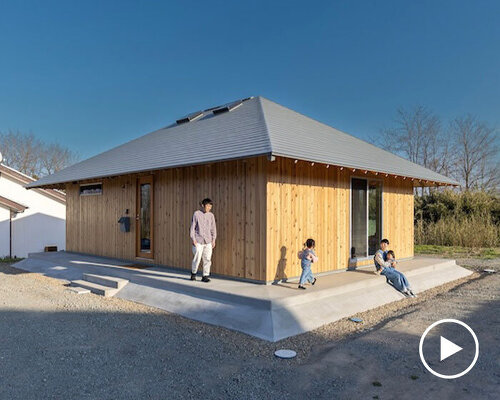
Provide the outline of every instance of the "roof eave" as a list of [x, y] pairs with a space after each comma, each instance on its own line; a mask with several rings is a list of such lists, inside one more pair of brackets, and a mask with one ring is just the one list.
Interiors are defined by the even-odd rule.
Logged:
[[[435, 180], [414, 176], [409, 175], [402, 173], [397, 174], [390, 172], [379, 170], [371, 170], [357, 166], [343, 164], [343, 165], [331, 163], [310, 159], [283, 154], [276, 152], [272, 152], [271, 156], [277, 157], [281, 157], [290, 159], [297, 160], [342, 168], [351, 169], [354, 171], [361, 171], [366, 173], [369, 172], [377, 174], [385, 175], [387, 177], [391, 176], [394, 177], [400, 177], [404, 179], [409, 179], [413, 182], [415, 187], [426, 186], [461, 186], [458, 182], [451, 180], [447, 181]], [[421, 182], [421, 185], [417, 184]]]
[[0, 196], [0, 206], [8, 209], [16, 213], [21, 213], [25, 211], [28, 207], [22, 204], [2, 196]]
[[63, 188], [66, 184], [74, 182], [80, 182], [90, 180], [111, 178], [121, 176], [139, 174], [170, 169], [180, 168], [203, 165], [207, 165], [238, 160], [250, 159], [264, 156], [271, 157], [272, 153], [269, 151], [238, 157], [233, 157], [216, 160], [204, 161], [197, 163], [177, 164], [172, 166], [162, 167], [151, 169], [137, 170], [108, 175], [103, 175], [81, 178], [58, 181], [45, 184], [36, 184], [40, 181], [33, 182], [25, 186], [28, 189]]

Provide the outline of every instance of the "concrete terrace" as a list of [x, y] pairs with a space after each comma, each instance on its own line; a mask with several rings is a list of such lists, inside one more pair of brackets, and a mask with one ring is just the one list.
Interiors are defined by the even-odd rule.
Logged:
[[[274, 285], [262, 285], [221, 278], [213, 278], [209, 284], [189, 281], [189, 272], [160, 267], [130, 268], [131, 263], [107, 258], [64, 252], [51, 253], [32, 253], [30, 257], [15, 264], [16, 268], [67, 281], [81, 279], [84, 273], [112, 276], [129, 280], [129, 284], [117, 293], [116, 297], [152, 306], [196, 320], [236, 330], [269, 341], [275, 341], [306, 332], [348, 316], [404, 298], [402, 294], [387, 284], [385, 278], [374, 274], [372, 268], [359, 269], [355, 271], [345, 271], [320, 277], [315, 286], [309, 286], [305, 291], [297, 289], [297, 284], [291, 282]], [[454, 260], [418, 257], [411, 260], [400, 262], [399, 269], [405, 273], [417, 293], [448, 282], [470, 275], [470, 271], [456, 265]]]

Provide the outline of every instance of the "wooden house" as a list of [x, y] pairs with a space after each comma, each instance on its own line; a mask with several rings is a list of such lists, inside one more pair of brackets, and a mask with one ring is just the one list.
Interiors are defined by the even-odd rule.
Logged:
[[319, 259], [314, 272], [329, 272], [346, 269], [349, 264], [362, 265], [371, 264], [373, 255], [383, 237], [389, 238], [398, 259], [413, 257], [413, 192], [415, 186], [457, 185], [455, 181], [261, 97], [252, 97], [187, 115], [169, 126], [143, 136], [32, 183], [27, 187], [64, 189], [67, 195], [66, 250], [190, 270], [192, 257], [189, 230], [192, 215], [203, 198], [212, 198], [218, 231], [217, 245], [213, 256], [212, 273], [260, 282], [267, 282], [300, 276], [300, 265], [297, 254], [307, 238], [314, 238]]

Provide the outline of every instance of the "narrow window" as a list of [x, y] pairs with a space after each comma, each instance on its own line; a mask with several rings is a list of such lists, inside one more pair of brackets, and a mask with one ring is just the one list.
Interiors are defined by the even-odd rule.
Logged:
[[140, 186], [140, 251], [148, 253], [151, 251], [151, 183], [141, 183]]

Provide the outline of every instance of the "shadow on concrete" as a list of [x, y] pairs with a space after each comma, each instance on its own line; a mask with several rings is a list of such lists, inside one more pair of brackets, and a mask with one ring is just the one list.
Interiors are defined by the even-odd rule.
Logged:
[[300, 291], [302, 291], [302, 289], [298, 289], [298, 282], [293, 282], [295, 283], [289, 282], [283, 282], [285, 283], [277, 282], [279, 283], [274, 283], [272, 284], [283, 288]]
[[[29, 274], [32, 272], [13, 267], [12, 268], [11, 263], [4, 263], [0, 262], [0, 272], [7, 275], [14, 275]], [[18, 261], [14, 261], [17, 262], [22, 261], [20, 260]]]
[[[164, 290], [197, 298], [220, 301], [220, 300], [232, 303], [255, 306], [261, 308], [269, 308], [269, 301], [250, 297], [239, 294], [235, 294], [219, 291], [209, 284], [203, 283], [199, 280], [188, 286], [170, 281], [172, 279], [184, 281], [189, 281], [190, 272], [186, 271], [176, 271], [176, 273], [168, 273], [170, 269], [163, 267], [152, 267], [144, 269], [139, 269], [129, 268], [125, 266], [98, 263], [79, 261], [70, 261], [77, 272], [67, 278], [67, 272], [63, 271], [50, 271], [44, 270], [40, 272], [49, 276], [58, 278], [63, 275], [68, 280], [81, 279], [83, 273], [106, 275], [127, 279], [132, 283], [146, 286], [150, 288]], [[186, 277], [180, 277], [176, 274], [186, 274]]]
[[362, 273], [362, 274], [375, 275], [373, 271], [374, 270], [366, 270], [354, 268], [349, 268], [345, 271], [351, 272]]

